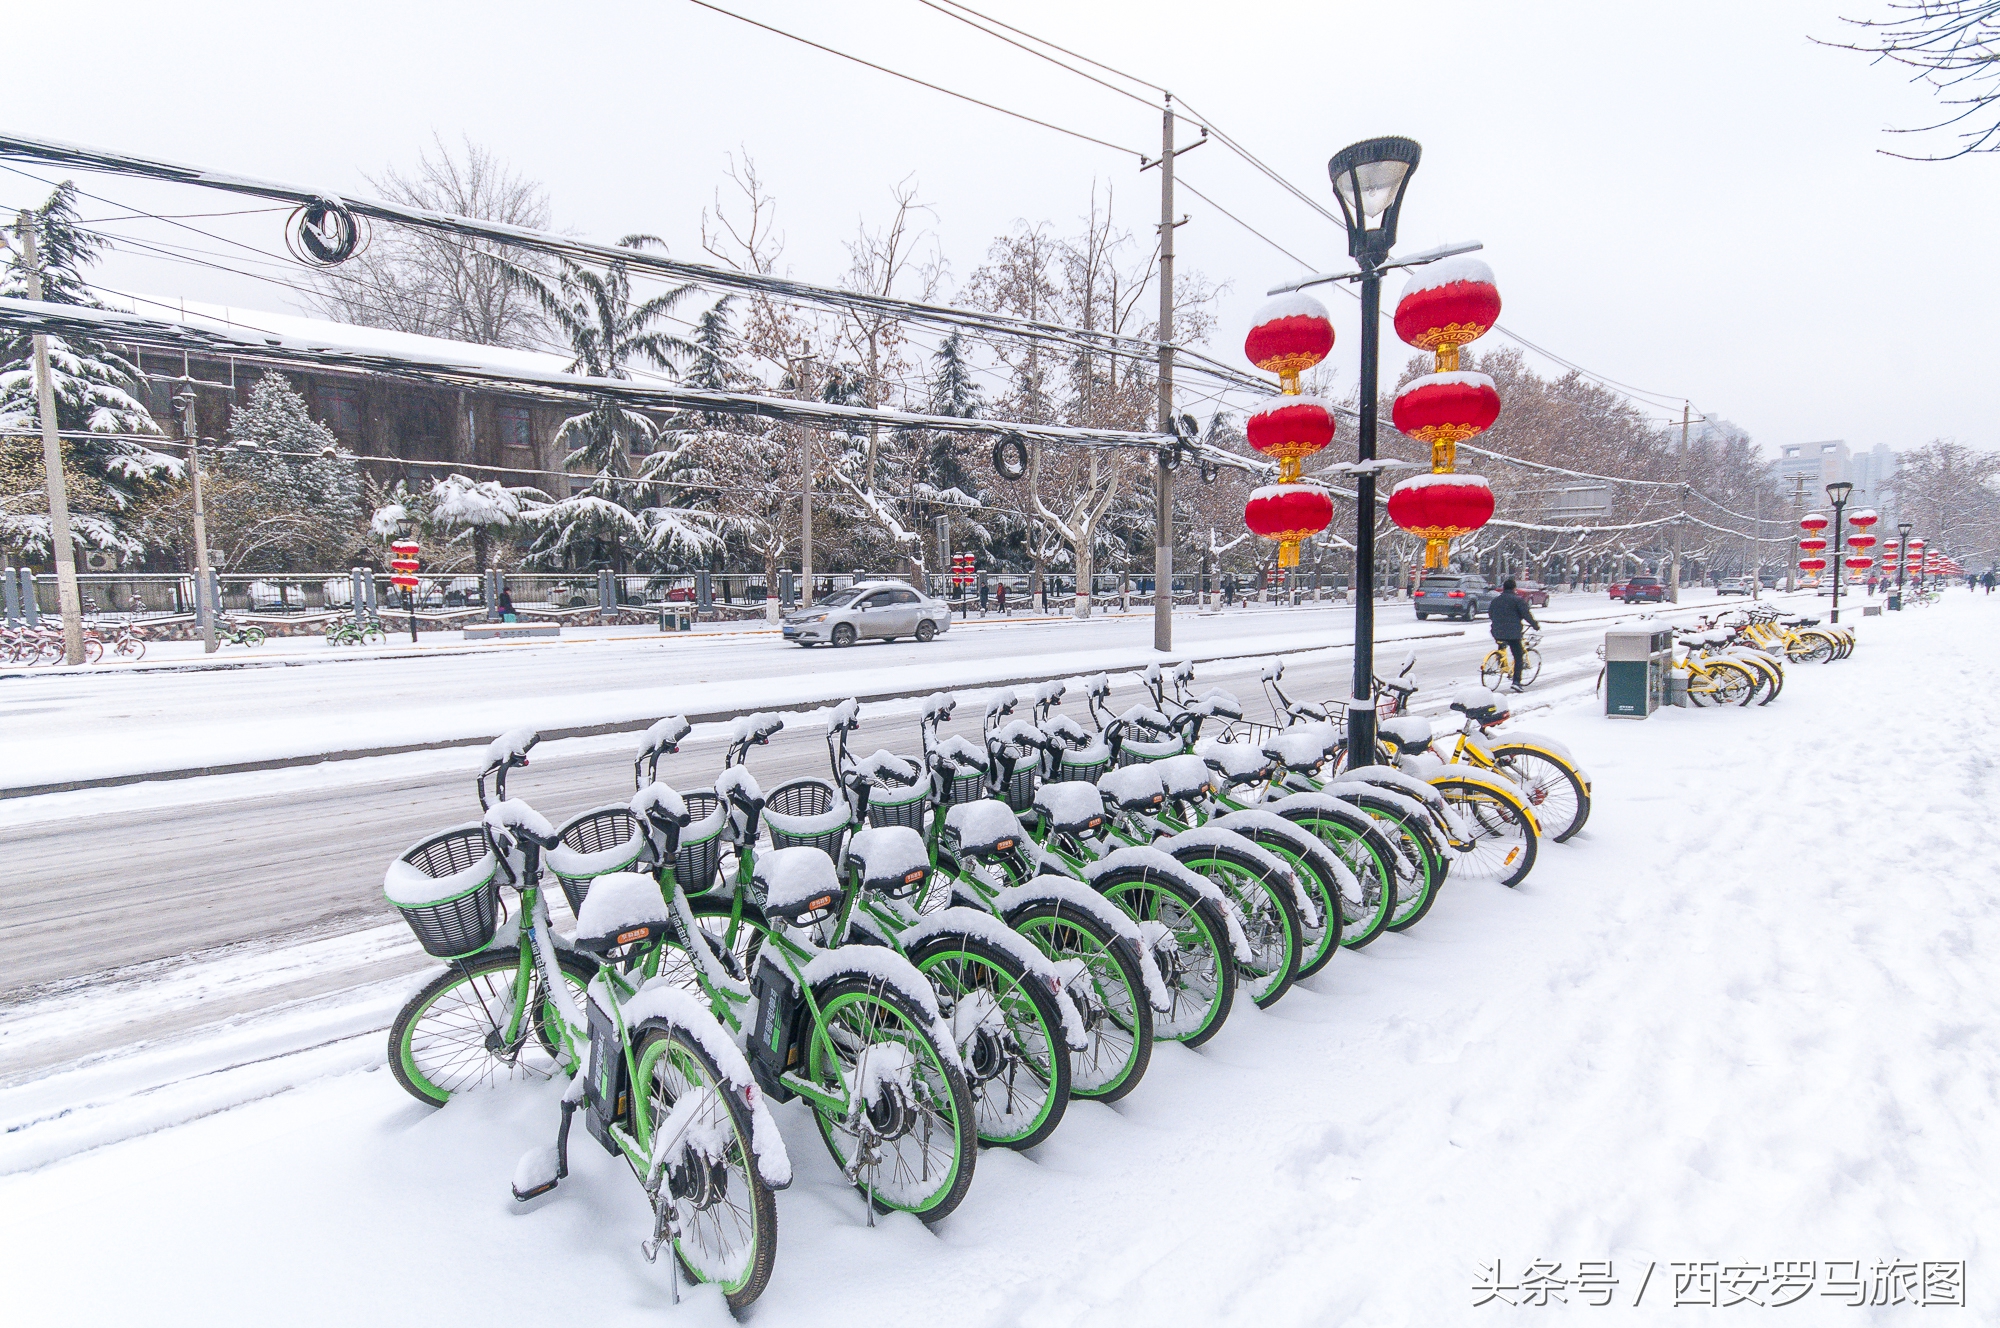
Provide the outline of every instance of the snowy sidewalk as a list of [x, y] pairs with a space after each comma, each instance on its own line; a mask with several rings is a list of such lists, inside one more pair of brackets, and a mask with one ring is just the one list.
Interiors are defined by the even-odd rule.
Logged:
[[[1668, 712], [1642, 724], [1603, 720], [1587, 700], [1529, 723], [1568, 741], [1595, 777], [1596, 810], [1582, 836], [1545, 850], [1520, 890], [1455, 879], [1421, 925], [1336, 961], [1267, 1013], [1246, 1007], [1201, 1051], [1162, 1046], [1144, 1085], [1115, 1108], [1076, 1103], [1056, 1137], [1029, 1155], [987, 1152], [962, 1209], [933, 1231], [898, 1217], [871, 1231], [798, 1105], [778, 1111], [800, 1178], [781, 1198], [778, 1269], [753, 1318], [764, 1325], [1450, 1325], [1562, 1316], [1563, 1308], [1476, 1307], [1478, 1282], [1517, 1288], [1539, 1260], [1542, 1287], [1585, 1309], [1579, 1265], [1614, 1279], [1613, 1304], [1585, 1321], [1681, 1323], [1742, 1293], [1733, 1318], [1764, 1323], [1774, 1263], [1813, 1262], [1811, 1287], [1773, 1323], [1901, 1323], [1915, 1307], [1849, 1308], [1845, 1280], [1964, 1261], [1973, 1323], [2000, 1316], [1981, 1255], [2000, 1232], [1989, 1190], [2000, 1165], [1993, 1086], [2000, 1073], [2000, 929], [1988, 812], [1999, 792], [2000, 711], [1987, 697], [2000, 640], [2000, 604], [1968, 597], [1866, 623], [1852, 660], [1791, 670], [1784, 696], [1766, 709]], [[506, 1195], [514, 1157], [547, 1136], [555, 1113], [549, 1092], [488, 1094], [433, 1113], [410, 1103], [381, 1068], [254, 1079], [247, 1106], [190, 1093], [192, 1121], [0, 1179], [0, 1226], [21, 1321], [140, 1316], [161, 1323], [310, 1323], [483, 1317], [509, 1323], [575, 1313], [580, 1293], [601, 1323], [667, 1322], [667, 1274], [638, 1257], [645, 1219], [637, 1187], [591, 1147], [575, 1149], [579, 1180], [526, 1212]], [[0, 1169], [39, 1163], [44, 1146], [10, 1093], [0, 1093]], [[696, 1296], [671, 1322], [728, 1324], [717, 1300]], [[42, 1080], [31, 1116], [47, 1116], [60, 1083]]]

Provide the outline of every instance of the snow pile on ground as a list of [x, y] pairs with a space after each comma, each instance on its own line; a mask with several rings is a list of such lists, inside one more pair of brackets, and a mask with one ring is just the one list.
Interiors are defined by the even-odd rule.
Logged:
[[[1802, 1323], [1900, 1321], [1906, 1307], [1850, 1311], [1849, 1277], [1870, 1294], [1878, 1266], [1968, 1261], [1969, 1323], [1997, 1316], [1979, 1258], [1996, 1233], [1988, 1182], [2000, 1169], [1993, 1086], [2000, 1071], [2000, 928], [1990, 827], [2000, 712], [1984, 701], [2000, 640], [2000, 600], [1966, 597], [1860, 625], [1862, 646], [1848, 662], [1795, 668], [1771, 707], [1664, 713], [1642, 724], [1604, 720], [1583, 702], [1526, 721], [1569, 744], [1595, 777], [1596, 811], [1582, 836], [1545, 851], [1521, 889], [1454, 879], [1423, 924], [1335, 961], [1266, 1013], [1241, 1000], [1223, 1032], [1197, 1052], [1161, 1045], [1144, 1084], [1114, 1107], [1076, 1101], [1053, 1139], [1030, 1154], [982, 1153], [969, 1199], [933, 1231], [899, 1215], [870, 1228], [798, 1103], [775, 1109], [798, 1179], [780, 1199], [778, 1270], [753, 1315], [761, 1324], [1443, 1325], [1508, 1315], [1474, 1285], [1518, 1286], [1539, 1260], [1577, 1308], [1581, 1265], [1615, 1279], [1607, 1321], [1685, 1322], [1674, 1301], [1775, 1296], [1736, 1266], [1812, 1260], [1814, 1283], [1789, 1316]], [[482, 1317], [505, 1323], [573, 1313], [580, 1286], [601, 1323], [659, 1324], [667, 1312], [668, 1271], [639, 1257], [647, 1209], [625, 1167], [574, 1135], [571, 1181], [525, 1209], [507, 1195], [514, 1158], [547, 1138], [556, 1087], [477, 1095], [434, 1113], [408, 1100], [379, 1066], [301, 1082], [288, 1092], [49, 1164], [35, 1137], [60, 1120], [9, 1130], [0, 1158], [0, 1240], [13, 1258], [15, 1317], [215, 1324], [280, 1316], [294, 1324]], [[719, 1297], [695, 1294], [672, 1322], [726, 1324]]]

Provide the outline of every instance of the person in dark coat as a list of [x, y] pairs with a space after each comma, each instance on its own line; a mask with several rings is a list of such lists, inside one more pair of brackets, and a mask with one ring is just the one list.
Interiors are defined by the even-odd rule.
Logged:
[[516, 611], [509, 591], [503, 588], [500, 592], [496, 602], [502, 622], [516, 622]]
[[1525, 664], [1525, 652], [1522, 639], [1524, 623], [1540, 631], [1540, 624], [1533, 616], [1531, 607], [1525, 598], [1516, 592], [1516, 582], [1512, 577], [1503, 582], [1502, 593], [1491, 602], [1488, 612], [1491, 633], [1496, 643], [1511, 651], [1513, 663], [1512, 680], [1513, 690], [1521, 690], [1520, 677]]

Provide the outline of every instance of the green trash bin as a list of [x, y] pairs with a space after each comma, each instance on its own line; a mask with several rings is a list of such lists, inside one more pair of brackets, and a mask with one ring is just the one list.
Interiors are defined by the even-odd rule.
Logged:
[[1607, 716], [1645, 719], [1667, 701], [1668, 678], [1672, 662], [1673, 635], [1670, 628], [1612, 629], [1605, 634], [1605, 703]]

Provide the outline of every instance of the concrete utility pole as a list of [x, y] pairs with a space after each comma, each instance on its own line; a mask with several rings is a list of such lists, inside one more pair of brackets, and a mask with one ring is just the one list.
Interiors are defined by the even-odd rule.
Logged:
[[[46, 486], [50, 516], [50, 537], [57, 574], [59, 603], [67, 664], [76, 665], [84, 661], [81, 618], [81, 603], [66, 497], [66, 487], [46, 335], [38, 332], [32, 336], [33, 363], [44, 452]], [[18, 221], [29, 299], [41, 301], [44, 289], [37, 254], [37, 230], [32, 210], [22, 209]], [[28, 577], [27, 590], [33, 594], [32, 577]]]
[[193, 516], [193, 530], [196, 548], [196, 614], [205, 653], [214, 653], [218, 648], [214, 621], [219, 611], [206, 536], [205, 519], [205, 501], [199, 457], [199, 434], [193, 382], [185, 354], [181, 387], [174, 400], [181, 414], [182, 432], [187, 445]]
[[1687, 473], [1688, 463], [1688, 439], [1691, 410], [1690, 403], [1684, 402], [1680, 455], [1681, 486], [1680, 491], [1680, 509], [1681, 519], [1676, 522], [1671, 560], [1668, 598], [1670, 602], [1678, 603], [1681, 575], [1683, 536], [1688, 495]]
[[1786, 590], [1788, 594], [1797, 590], [1797, 563], [1799, 551], [1797, 543], [1797, 522], [1804, 509], [1804, 488], [1805, 478], [1803, 474], [1793, 475], [1795, 485], [1793, 499], [1794, 550], [1786, 575]]
[[[1160, 240], [1160, 308], [1158, 326], [1158, 422], [1161, 433], [1173, 433], [1173, 367], [1174, 255], [1174, 115], [1168, 93], [1163, 117]], [[1172, 510], [1173, 476], [1163, 453], [1155, 458], [1156, 538], [1154, 612], [1154, 649], [1165, 653], [1172, 650], [1173, 515]]]

